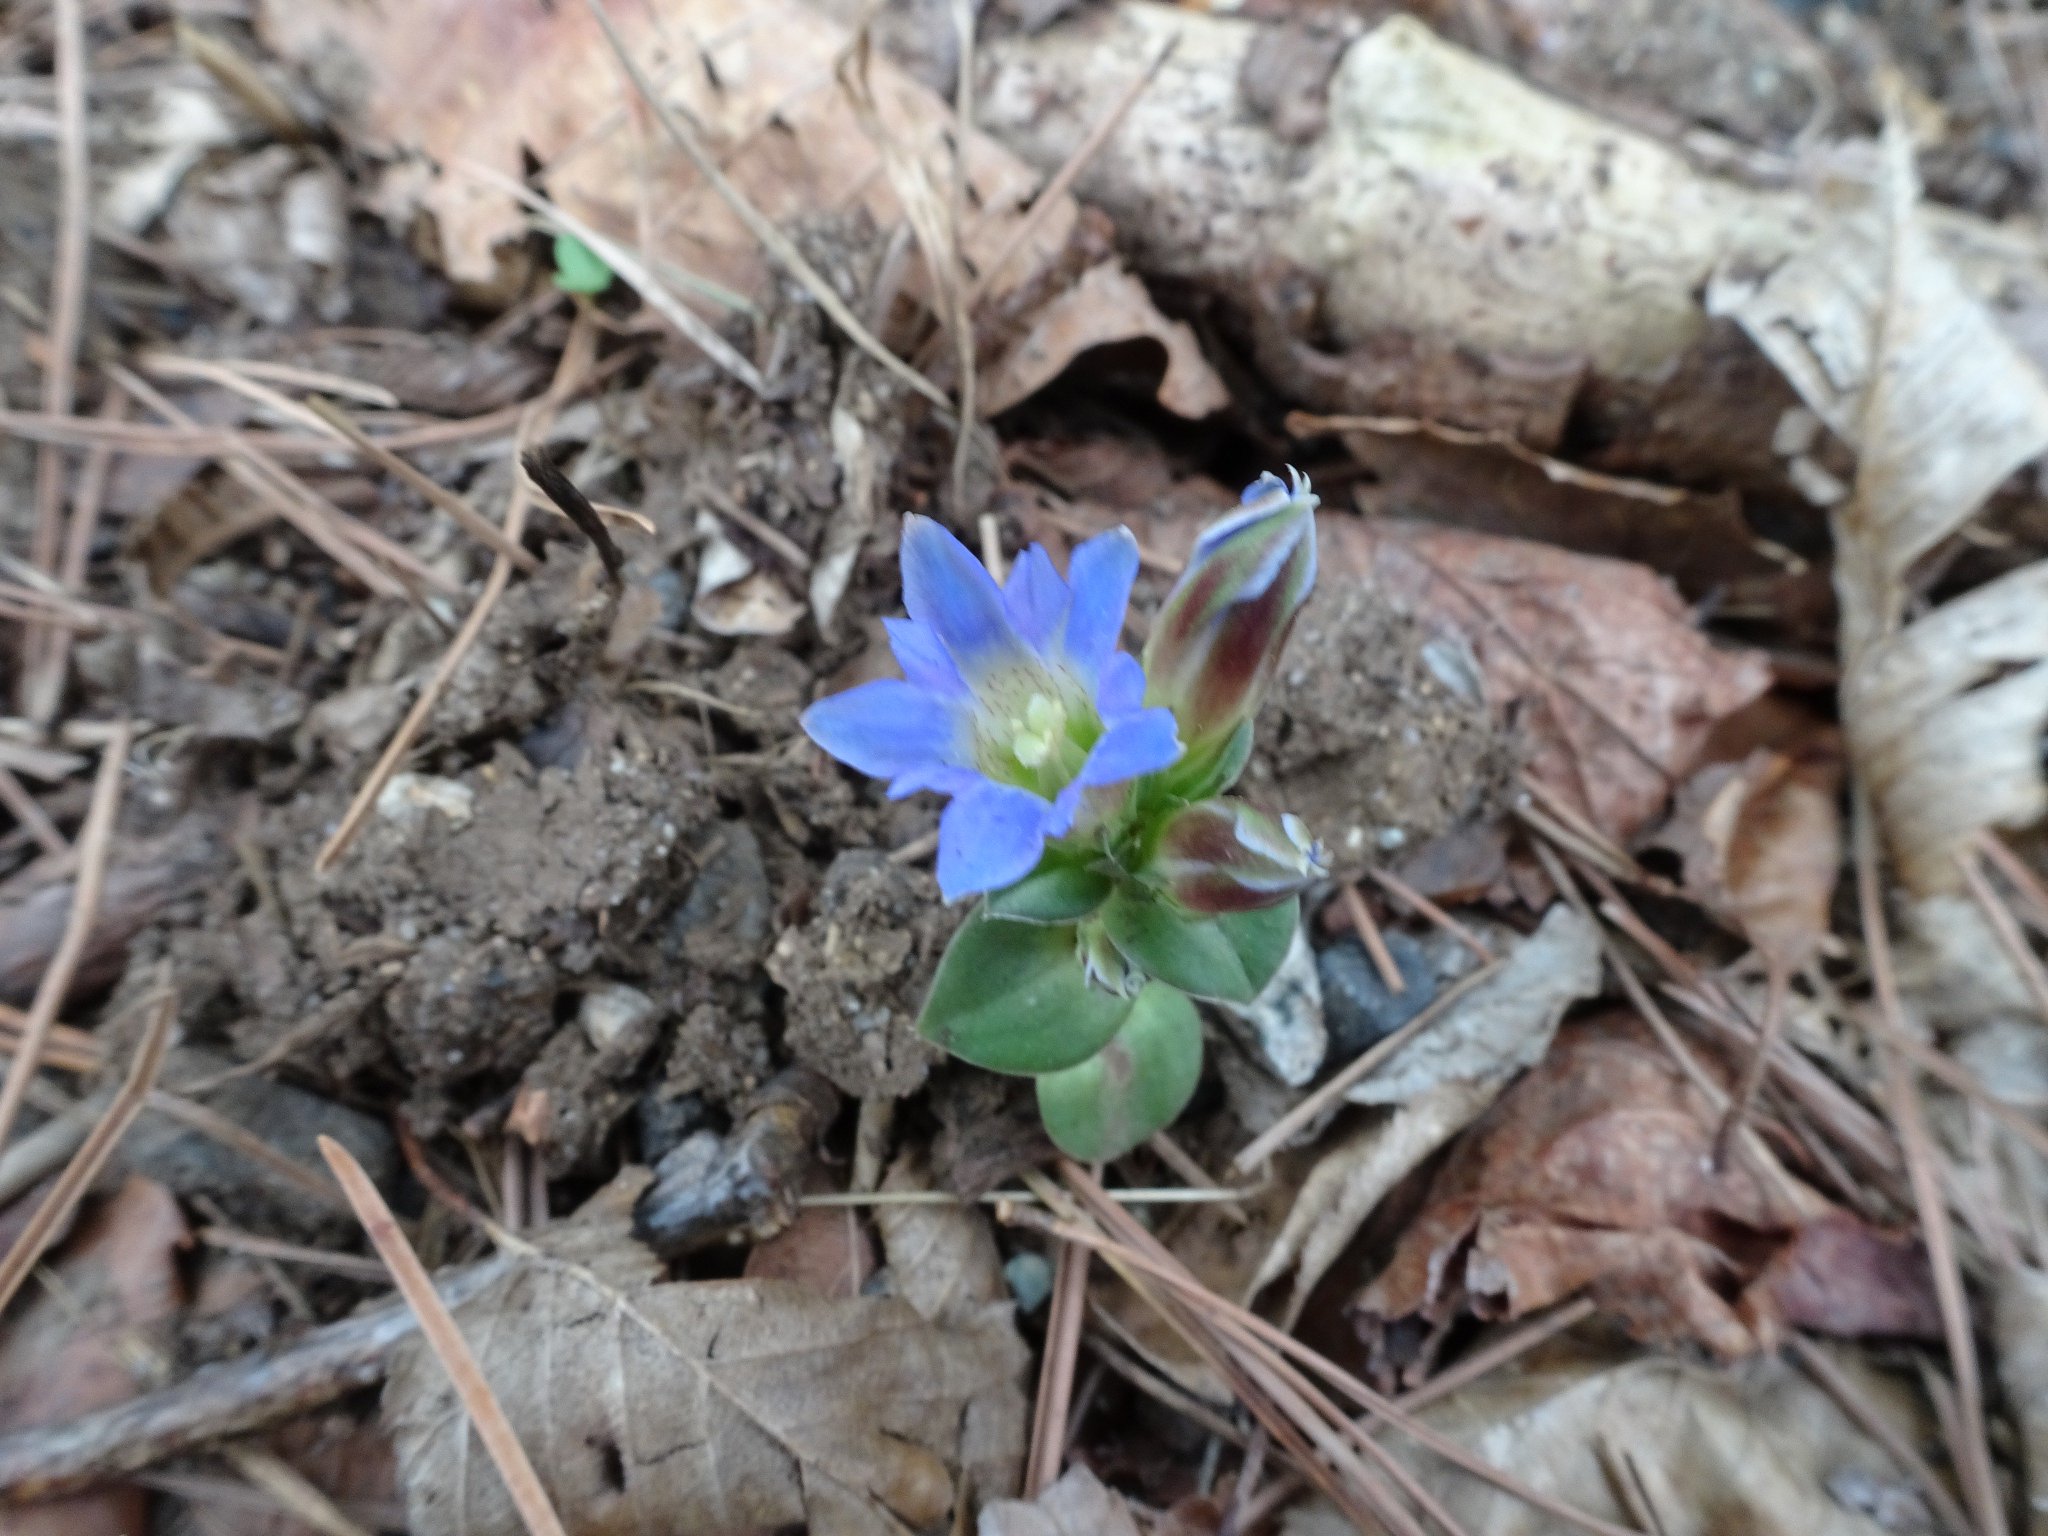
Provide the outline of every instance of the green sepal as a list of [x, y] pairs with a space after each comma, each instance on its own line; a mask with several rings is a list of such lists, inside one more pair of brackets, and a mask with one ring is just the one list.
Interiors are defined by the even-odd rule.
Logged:
[[1037, 1077], [1036, 1088], [1041, 1117], [1055, 1145], [1080, 1161], [1110, 1160], [1125, 1154], [1180, 1115], [1194, 1093], [1202, 1068], [1203, 1034], [1196, 1008], [1184, 994], [1157, 980], [1143, 989], [1115, 1037], [1098, 1053], [1078, 1065]]
[[986, 898], [990, 916], [1033, 923], [1073, 923], [1094, 913], [1110, 895], [1115, 883], [1110, 876], [1080, 864], [1047, 862], [1021, 881]]
[[1197, 997], [1234, 1002], [1249, 1002], [1258, 991], [1231, 935], [1219, 919], [1191, 917], [1163, 898], [1129, 887], [1120, 890], [1101, 908], [1101, 922], [1120, 951], [1143, 973]]
[[1033, 1075], [1070, 1067], [1095, 1054], [1114, 1034], [1132, 1007], [1132, 1000], [1089, 985], [1076, 953], [1076, 928], [1005, 920], [978, 909], [957, 932], [941, 962], [917, 1026], [925, 1037], [972, 1065], [1012, 1075]]
[[1284, 961], [1300, 923], [1300, 897], [1294, 896], [1269, 907], [1220, 916], [1215, 920], [1236, 951], [1255, 996], [1266, 988]]
[[553, 247], [556, 287], [568, 293], [592, 296], [605, 292], [613, 283], [615, 275], [609, 265], [583, 241], [572, 235], [562, 233], [555, 236]]
[[1161, 775], [1164, 789], [1174, 798], [1189, 802], [1204, 800], [1223, 793], [1235, 784], [1249, 761], [1254, 741], [1253, 722], [1245, 720], [1227, 737], [1213, 746], [1192, 752]]

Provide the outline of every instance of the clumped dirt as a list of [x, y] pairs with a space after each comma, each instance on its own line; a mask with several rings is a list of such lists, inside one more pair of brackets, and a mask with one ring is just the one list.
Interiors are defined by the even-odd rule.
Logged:
[[1446, 640], [1429, 641], [1419, 625], [1364, 586], [1324, 584], [1302, 612], [1260, 720], [1259, 746], [1243, 783], [1253, 798], [1299, 814], [1326, 846], [1340, 876], [1499, 810], [1516, 762], [1512, 740], [1492, 719], [1479, 694], [1477, 663]]
[[892, 863], [877, 853], [855, 850], [840, 854], [829, 867], [809, 921], [784, 933], [769, 961], [769, 973], [787, 992], [786, 1044], [799, 1061], [816, 1069], [851, 1097], [898, 1098], [920, 1087], [941, 1053], [916, 1034], [915, 1022], [937, 962], [964, 912], [940, 904], [936, 879], [926, 871]]

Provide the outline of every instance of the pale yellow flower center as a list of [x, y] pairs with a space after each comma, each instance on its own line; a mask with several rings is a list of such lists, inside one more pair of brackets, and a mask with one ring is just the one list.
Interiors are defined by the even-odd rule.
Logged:
[[1011, 747], [1018, 762], [1026, 768], [1038, 768], [1052, 758], [1064, 738], [1066, 727], [1066, 711], [1059, 701], [1042, 693], [1033, 693], [1021, 718], [1014, 720]]

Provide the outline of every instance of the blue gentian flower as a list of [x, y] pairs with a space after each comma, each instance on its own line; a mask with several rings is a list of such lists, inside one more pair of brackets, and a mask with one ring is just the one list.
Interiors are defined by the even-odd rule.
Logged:
[[1183, 751], [1170, 708], [1144, 706], [1146, 679], [1137, 659], [1117, 648], [1139, 557], [1134, 537], [1121, 527], [1077, 546], [1064, 579], [1039, 544], [1024, 551], [1003, 587], [953, 534], [928, 517], [906, 517], [900, 551], [907, 618], [884, 621], [904, 678], [872, 681], [814, 704], [802, 714], [802, 728], [826, 752], [862, 772], [888, 779], [892, 799], [929, 789], [952, 797], [941, 818], [936, 877], [947, 901], [1007, 887], [1034, 870], [1048, 842], [1073, 832], [1087, 791], [1119, 785], [1174, 764]]

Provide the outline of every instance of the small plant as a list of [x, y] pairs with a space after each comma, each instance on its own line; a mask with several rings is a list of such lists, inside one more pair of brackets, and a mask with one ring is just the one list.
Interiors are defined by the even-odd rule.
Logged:
[[1228, 794], [1250, 755], [1255, 708], [1315, 576], [1314, 494], [1294, 471], [1289, 484], [1268, 473], [1246, 490], [1240, 509], [1203, 532], [1139, 659], [1118, 649], [1139, 552], [1123, 527], [1077, 546], [1064, 579], [1040, 545], [1025, 550], [1002, 587], [964, 545], [931, 518], [908, 516], [900, 547], [907, 618], [884, 621], [904, 677], [870, 682], [811, 705], [801, 723], [831, 756], [888, 782], [891, 798], [929, 789], [952, 797], [941, 817], [936, 873], [944, 899], [982, 898], [944, 955], [919, 1021], [922, 1033], [966, 1062], [1035, 1079], [1041, 1114], [1056, 1144], [1082, 1160], [1116, 1157], [1173, 1120], [1200, 1078], [1203, 1033], [1190, 997], [1249, 1002], [1278, 969], [1299, 922], [1299, 891], [1323, 872], [1319, 850], [1297, 817], [1270, 814]]
[[616, 276], [605, 260], [577, 237], [564, 233], [556, 236], [553, 242], [554, 281], [557, 288], [571, 294], [594, 297], [608, 291]]

